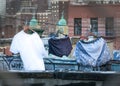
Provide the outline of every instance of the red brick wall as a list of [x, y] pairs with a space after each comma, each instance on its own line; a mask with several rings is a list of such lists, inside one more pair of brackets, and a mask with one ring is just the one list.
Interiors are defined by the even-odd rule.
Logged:
[[99, 18], [98, 21], [98, 28], [99, 26], [98, 31], [102, 36], [105, 36], [105, 18]]
[[[85, 31], [89, 28], [90, 24], [90, 18], [97, 17], [98, 19], [98, 30], [101, 36], [105, 36], [105, 18], [108, 17], [113, 17], [114, 19], [114, 30], [115, 36], [120, 36], [120, 28], [119, 30], [120, 26], [120, 5], [115, 5], [115, 4], [113, 5], [82, 5], [84, 6], [75, 5], [77, 6], [73, 5], [69, 5], [68, 12], [68, 18], [69, 32], [69, 36], [74, 36], [74, 18], [82, 18], [82, 35], [85, 35]], [[116, 49], [120, 49], [120, 38], [116, 38], [116, 40], [114, 42], [114, 48]]]
[[87, 35], [86, 32], [90, 27], [90, 22], [89, 18], [82, 18], [82, 35]]
[[69, 16], [68, 15], [69, 18], [73, 17], [71, 18], [75, 17], [79, 17], [83, 18], [83, 17], [87, 18], [94, 17], [100, 17], [98, 18], [105, 17], [112, 17], [110, 16], [120, 17], [119, 13], [120, 15], [120, 6], [118, 5], [86, 5], [80, 6], [76, 5], [78, 6], [73, 5], [69, 5], [69, 14], [68, 12]]
[[114, 49], [119, 50], [120, 50], [120, 37], [117, 37], [114, 41]]
[[[85, 32], [84, 32], [88, 27], [89, 29], [89, 23], [90, 25], [89, 21], [90, 23], [90, 18], [95, 17], [99, 18], [98, 19], [98, 30], [101, 34], [102, 35], [104, 36], [105, 34], [105, 18], [108, 17], [112, 17], [117, 18], [117, 21], [115, 20], [117, 22], [117, 26], [115, 22], [115, 26], [113, 26], [117, 29], [114, 30], [119, 30], [118, 28], [120, 28], [119, 22], [120, 24], [120, 18], [119, 20], [120, 16], [120, 5], [87, 5], [81, 6], [69, 5], [68, 14], [68, 21], [69, 19], [68, 23], [74, 23], [74, 18], [82, 18], [82, 31], [83, 35]], [[118, 34], [119, 34], [118, 31], [114, 31]], [[74, 24], [73, 27], [74, 29]]]

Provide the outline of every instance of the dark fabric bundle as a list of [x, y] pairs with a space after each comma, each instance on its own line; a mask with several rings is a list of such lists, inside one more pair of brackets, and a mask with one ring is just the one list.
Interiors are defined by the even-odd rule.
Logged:
[[53, 38], [49, 39], [48, 44], [49, 42], [49, 54], [51, 54], [61, 57], [64, 55], [67, 56], [71, 53], [72, 47], [72, 45], [69, 37], [64, 37], [66, 38], [62, 38], [56, 39], [58, 38]]

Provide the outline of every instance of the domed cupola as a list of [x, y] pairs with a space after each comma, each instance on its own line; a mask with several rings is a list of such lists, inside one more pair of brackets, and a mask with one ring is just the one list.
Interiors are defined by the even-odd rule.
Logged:
[[29, 26], [34, 29], [38, 26], [38, 21], [39, 20], [35, 19], [35, 15], [33, 15], [32, 19], [30, 21], [30, 25]]
[[31, 29], [32, 29], [37, 32], [41, 37], [42, 35], [44, 31], [45, 30], [41, 29], [41, 27], [38, 23], [38, 21], [35, 17], [35, 13], [30, 21], [29, 25]]
[[62, 15], [60, 20], [59, 20], [57, 25], [60, 26], [66, 26], [67, 24], [66, 20], [65, 20], [63, 15]]
[[56, 27], [56, 30], [57, 32], [60, 31], [58, 32], [63, 34], [68, 35], [68, 29], [67, 22], [64, 18], [64, 14], [63, 12], [60, 20], [59, 20]]

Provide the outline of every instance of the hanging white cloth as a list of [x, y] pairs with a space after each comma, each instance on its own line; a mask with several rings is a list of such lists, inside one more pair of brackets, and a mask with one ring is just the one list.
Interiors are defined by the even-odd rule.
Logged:
[[25, 33], [22, 29], [22, 31], [15, 35], [12, 41], [11, 48], [10, 46], [10, 51], [13, 53], [20, 53], [21, 59], [22, 59], [25, 70], [45, 70], [44, 61], [43, 62], [43, 57], [46, 57], [47, 55], [47, 53], [46, 52], [43, 44], [42, 41], [37, 33], [35, 31], [33, 34], [29, 34]]

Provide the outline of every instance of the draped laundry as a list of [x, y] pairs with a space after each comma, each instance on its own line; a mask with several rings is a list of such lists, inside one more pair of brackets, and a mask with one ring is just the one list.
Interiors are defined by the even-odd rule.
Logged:
[[66, 56], [67, 56], [71, 53], [72, 47], [72, 45], [69, 37], [65, 37], [63, 38], [53, 38], [49, 39], [48, 44], [49, 42], [49, 54], [51, 54], [61, 57], [65, 55]]
[[109, 49], [106, 42], [103, 38], [97, 38], [96, 40], [88, 42], [84, 42], [83, 40], [78, 41], [76, 45], [76, 47], [74, 51], [73, 56], [75, 56], [78, 63], [82, 64], [83, 65], [96, 66], [100, 66], [104, 64], [111, 59], [111, 58], [110, 54]]

